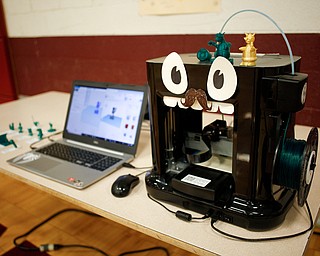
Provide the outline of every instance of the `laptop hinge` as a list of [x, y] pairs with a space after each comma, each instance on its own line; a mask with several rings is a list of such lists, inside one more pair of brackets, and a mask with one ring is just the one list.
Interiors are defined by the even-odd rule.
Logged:
[[86, 148], [92, 149], [94, 150], [101, 151], [103, 152], [117, 155], [122, 156], [125, 154], [123, 153], [103, 148], [94, 146], [71, 140], [65, 139], [66, 142], [79, 146]]

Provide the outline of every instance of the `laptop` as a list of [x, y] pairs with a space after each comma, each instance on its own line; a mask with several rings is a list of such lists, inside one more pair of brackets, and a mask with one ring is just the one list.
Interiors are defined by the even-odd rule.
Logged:
[[83, 189], [87, 187], [118, 169], [124, 164], [133, 160], [137, 149], [141, 127], [147, 102], [148, 94], [147, 86], [141, 86], [122, 84], [108, 83], [85, 81], [74, 81], [65, 122], [62, 138], [56, 141], [11, 159], [7, 161], [12, 165], [42, 176], [78, 189]]

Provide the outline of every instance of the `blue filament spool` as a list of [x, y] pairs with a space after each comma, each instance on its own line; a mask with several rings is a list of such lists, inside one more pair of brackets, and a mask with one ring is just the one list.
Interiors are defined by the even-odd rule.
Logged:
[[274, 177], [277, 184], [284, 187], [293, 189], [298, 191], [298, 204], [302, 207], [306, 201], [311, 185], [316, 165], [317, 154], [318, 144], [318, 132], [317, 128], [312, 128], [308, 136], [307, 141], [301, 140], [296, 140], [292, 138], [287, 138], [282, 141], [279, 146], [277, 156], [276, 162], [274, 167], [275, 169]]
[[302, 170], [304, 153], [306, 142], [303, 140], [297, 140], [290, 138], [285, 140], [284, 144], [283, 144], [281, 152], [279, 156], [279, 162], [277, 167], [278, 171], [277, 179], [279, 183], [283, 186], [297, 190], [299, 190], [300, 184], [300, 179], [302, 174]]

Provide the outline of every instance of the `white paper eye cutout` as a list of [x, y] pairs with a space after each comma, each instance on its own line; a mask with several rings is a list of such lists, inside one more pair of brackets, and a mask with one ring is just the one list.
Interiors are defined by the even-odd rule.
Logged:
[[207, 91], [211, 98], [218, 101], [224, 101], [232, 97], [236, 90], [237, 86], [237, 77], [236, 72], [233, 66], [230, 61], [223, 57], [218, 56], [213, 62], [210, 68], [207, 81]]
[[165, 59], [162, 66], [161, 74], [162, 76], [162, 80], [165, 86], [168, 90], [169, 91], [174, 94], [181, 94], [185, 92], [188, 86], [188, 82], [187, 75], [185, 67], [181, 58], [176, 52], [171, 52]]

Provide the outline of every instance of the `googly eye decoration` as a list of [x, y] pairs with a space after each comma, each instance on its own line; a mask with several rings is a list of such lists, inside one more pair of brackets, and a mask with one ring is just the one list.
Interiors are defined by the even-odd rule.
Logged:
[[232, 97], [236, 90], [237, 86], [237, 77], [236, 72], [233, 66], [230, 61], [223, 57], [219, 56], [213, 62], [210, 68], [207, 81], [207, 91], [209, 95], [213, 100], [220, 101], [224, 101]]
[[171, 52], [165, 59], [163, 63], [161, 73], [163, 82], [168, 91], [169, 91], [174, 94], [180, 94], [184, 93], [187, 89], [188, 85], [188, 80], [186, 71], [185, 67], [181, 58], [176, 52]]

